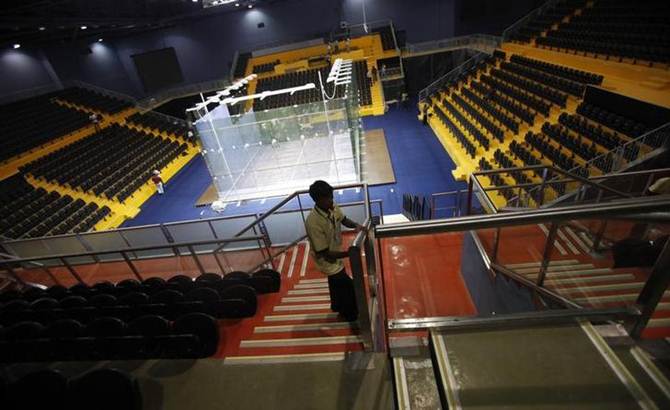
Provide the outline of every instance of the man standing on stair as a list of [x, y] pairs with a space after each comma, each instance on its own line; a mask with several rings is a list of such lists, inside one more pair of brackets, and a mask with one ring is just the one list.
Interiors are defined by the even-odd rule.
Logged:
[[341, 250], [341, 225], [359, 231], [364, 229], [361, 225], [348, 219], [334, 203], [333, 196], [333, 187], [324, 181], [318, 180], [310, 186], [309, 193], [315, 204], [305, 222], [306, 230], [310, 243], [313, 257], [319, 270], [327, 276], [332, 310], [339, 313], [348, 321], [355, 321], [358, 315], [352, 279], [347, 275], [342, 259], [348, 257], [348, 253]]

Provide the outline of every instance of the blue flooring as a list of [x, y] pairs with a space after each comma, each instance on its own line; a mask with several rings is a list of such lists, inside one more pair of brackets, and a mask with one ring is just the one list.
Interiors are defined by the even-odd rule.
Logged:
[[[407, 109], [393, 107], [384, 116], [368, 117], [363, 118], [363, 125], [366, 130], [383, 128], [397, 183], [370, 187], [370, 198], [383, 200], [384, 214], [397, 214], [401, 212], [403, 194], [426, 195], [437, 192], [449, 191], [466, 188], [465, 183], [455, 181], [451, 173], [455, 165], [430, 128], [417, 120], [418, 112], [415, 105]], [[234, 215], [252, 213], [262, 213], [283, 199], [271, 198], [262, 201], [256, 200], [236, 205], [229, 205], [222, 214], [217, 214], [208, 207], [196, 208], [194, 204], [212, 182], [205, 163], [201, 156], [197, 156], [184, 167], [166, 186], [165, 196], [154, 195], [143, 205], [140, 213], [134, 219], [126, 221], [123, 226], [132, 226], [211, 217], [222, 215]], [[345, 191], [343, 195], [336, 195], [336, 201], [341, 203], [361, 200], [363, 195]]]

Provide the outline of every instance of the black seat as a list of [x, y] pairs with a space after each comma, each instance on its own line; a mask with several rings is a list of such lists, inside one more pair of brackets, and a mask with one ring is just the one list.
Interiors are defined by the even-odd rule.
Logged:
[[259, 293], [269, 293], [278, 292], [280, 288], [281, 284], [281, 280], [279, 272], [272, 269], [262, 269], [252, 274], [250, 281], [251, 286]]
[[56, 285], [49, 287], [46, 291], [47, 295], [50, 297], [57, 299], [61, 299], [69, 295], [69, 290], [63, 286], [61, 285]]
[[185, 294], [195, 287], [195, 284], [191, 277], [184, 275], [177, 275], [172, 277], [167, 281], [168, 285], [171, 289], [179, 291]]
[[118, 298], [118, 303], [133, 306], [141, 305], [149, 303], [149, 298], [147, 294], [140, 292], [132, 291]]
[[53, 339], [70, 339], [79, 337], [84, 335], [84, 326], [79, 322], [75, 320], [71, 319], [62, 319], [53, 322], [46, 328], [45, 335]]
[[28, 410], [57, 409], [66, 409], [67, 389], [68, 385], [66, 377], [57, 370], [49, 369], [44, 369], [29, 373], [12, 384], [9, 389], [8, 402], [8, 408], [12, 410], [17, 409]]
[[45, 290], [35, 287], [25, 290], [22, 294], [23, 299], [29, 301], [35, 300], [39, 298], [44, 297], [46, 294]]
[[113, 294], [115, 290], [115, 288], [114, 284], [108, 281], [102, 281], [104, 282], [99, 282], [93, 285], [92, 287], [96, 292], [100, 293], [104, 293]]
[[90, 298], [89, 301], [90, 305], [98, 307], [111, 306], [115, 306], [117, 303], [117, 299], [115, 296], [108, 294], [99, 294]]
[[138, 291], [141, 289], [142, 285], [138, 280], [134, 279], [126, 279], [116, 284], [116, 289], [117, 293], [121, 295], [131, 291]]
[[255, 290], [249, 286], [240, 284], [224, 289], [220, 292], [223, 317], [232, 318], [251, 317], [256, 313], [257, 305], [257, 299]]
[[60, 307], [65, 309], [72, 308], [77, 308], [86, 306], [88, 303], [85, 297], [79, 296], [67, 296], [60, 301]]
[[86, 330], [87, 335], [94, 337], [116, 337], [125, 335], [126, 325], [122, 320], [112, 317], [102, 317], [97, 319], [96, 319], [87, 325]]
[[[217, 352], [219, 341], [219, 330], [216, 320], [211, 316], [201, 313], [192, 313], [181, 316], [177, 319], [174, 325], [174, 335], [194, 335], [198, 337], [199, 343], [199, 348], [197, 352], [193, 352], [195, 357], [209, 357]], [[186, 351], [184, 357], [189, 356]]]
[[25, 321], [16, 324], [10, 327], [6, 332], [5, 336], [7, 340], [16, 341], [35, 339], [41, 337], [45, 329], [43, 325], [37, 322]]
[[54, 309], [59, 307], [59, 303], [56, 299], [49, 297], [45, 297], [36, 300], [31, 303], [30, 306], [33, 310], [50, 309]]
[[168, 320], [156, 315], [146, 315], [133, 320], [128, 326], [128, 334], [143, 337], [143, 341], [142, 346], [136, 357], [143, 358], [157, 358], [162, 356], [164, 349], [162, 337], [170, 335], [170, 326]]
[[84, 296], [84, 297], [91, 293], [91, 288], [90, 288], [86, 285], [82, 283], [79, 283], [74, 285], [69, 288], [69, 292], [73, 295]]
[[152, 278], [145, 279], [142, 283], [145, 290], [148, 294], [152, 294], [160, 291], [165, 289], [167, 282], [163, 278], [157, 277], [150, 277]]
[[70, 382], [69, 400], [68, 402], [71, 409], [76, 410], [88, 410], [92, 409], [101, 410], [138, 410], [142, 408], [142, 400], [138, 384], [136, 380], [127, 374], [115, 369], [98, 369], [87, 373], [76, 379]]

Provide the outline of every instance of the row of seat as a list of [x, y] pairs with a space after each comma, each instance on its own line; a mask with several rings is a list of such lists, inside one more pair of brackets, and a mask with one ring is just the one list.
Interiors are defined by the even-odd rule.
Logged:
[[219, 342], [219, 330], [216, 320], [211, 316], [201, 313], [190, 313], [179, 317], [172, 323], [158, 315], [145, 315], [130, 322], [126, 322], [116, 317], [100, 317], [85, 325], [73, 319], [56, 320], [47, 327], [37, 322], [25, 321], [17, 323], [5, 329], [0, 329], [0, 362], [23, 362], [79, 360], [117, 360], [161, 358], [199, 358], [208, 357], [216, 353]]
[[133, 106], [131, 102], [97, 92], [89, 89], [78, 87], [71, 87], [58, 92], [53, 95], [57, 98], [65, 100], [69, 102], [109, 114], [114, 114], [124, 110]]
[[50, 368], [45, 368], [38, 370], [32, 370], [17, 377], [13, 380], [0, 375], [0, 408], [8, 410], [39, 410], [43, 409], [58, 410], [117, 410], [121, 409], [130, 410], [139, 410], [143, 408], [143, 401], [141, 391], [137, 380], [132, 376], [124, 371], [112, 368], [96, 368], [76, 377], [66, 377], [61, 371]]
[[517, 134], [519, 127], [519, 122], [515, 119], [513, 115], [510, 115], [504, 112], [491, 103], [490, 99], [485, 96], [484, 98], [480, 97], [477, 93], [468, 88], [463, 87], [461, 90], [462, 94], [475, 105], [481, 108], [490, 115], [507, 128]]
[[126, 118], [126, 122], [137, 125], [159, 132], [164, 132], [181, 138], [185, 140], [189, 139], [188, 134], [189, 129], [187, 126], [180, 123], [175, 120], [171, 121], [166, 117], [152, 111], [142, 113], [138, 112]]
[[546, 72], [555, 76], [584, 84], [600, 85], [604, 79], [604, 76], [564, 66], [530, 58], [519, 55], [512, 55], [510, 59], [511, 62], [529, 67]]
[[506, 70], [492, 69], [491, 71], [491, 75], [526, 92], [534, 95], [545, 100], [556, 104], [562, 108], [565, 108], [567, 100], [567, 95], [564, 93], [534, 81], [529, 80], [519, 75]]
[[51, 101], [49, 94], [39, 96], [0, 106], [0, 136], [0, 162], [27, 152], [54, 139], [71, 133], [89, 124], [88, 116], [85, 112], [63, 106]]
[[585, 85], [577, 82], [552, 75], [536, 69], [527, 67], [523, 65], [512, 62], [502, 62], [501, 67], [505, 70], [543, 84], [581, 98], [585, 90]]
[[492, 136], [502, 142], [504, 138], [504, 130], [496, 125], [489, 119], [478, 111], [470, 102], [466, 100], [458, 94], [453, 94], [453, 98], [456, 103], [470, 116], [478, 123]]
[[[490, 141], [481, 131], [478, 126], [469, 121], [449, 100], [445, 98], [442, 103], [443, 105], [460, 126], [478, 142], [480, 146], [486, 150], [491, 146]], [[452, 97], [456, 97], [456, 94], [453, 94]]]
[[553, 165], [565, 170], [571, 170], [577, 167], [578, 163], [574, 159], [574, 154], [570, 152], [564, 153], [562, 148], [557, 148], [549, 142], [549, 138], [541, 134], [535, 134], [529, 130], [525, 136], [525, 141], [536, 150], [540, 153], [542, 159], [546, 156]]
[[540, 12], [540, 13], [532, 17], [510, 35], [509, 39], [515, 41], [528, 42], [533, 38], [538, 36], [555, 24], [563, 20], [566, 16], [570, 15], [578, 8], [585, 6], [587, 0], [562, 0]]
[[493, 102], [504, 110], [509, 114], [517, 118], [519, 123], [522, 121], [530, 125], [534, 123], [536, 113], [518, 100], [491, 87], [483, 82], [474, 81], [470, 84], [473, 91], [476, 91], [484, 100]]
[[549, 115], [551, 104], [527, 92], [513, 86], [498, 78], [487, 75], [480, 76], [481, 81], [492, 89], [511, 98], [531, 109], [540, 113], [545, 116]]
[[631, 3], [620, 3], [603, 0], [594, 1], [593, 6], [583, 10], [581, 14], [573, 17], [569, 22], [560, 24], [556, 29], [547, 32], [546, 37], [537, 38], [537, 43], [544, 46], [570, 49], [599, 54], [604, 54], [608, 57], [629, 58], [635, 61], [640, 60], [651, 62], [670, 62], [670, 31], [667, 24], [667, 17], [670, 13], [670, 7], [667, 2], [657, 1], [650, 1]]
[[393, 31], [391, 25], [387, 26], [379, 27], [373, 29], [372, 32], [380, 34], [383, 50], [395, 50], [396, 48]]
[[620, 145], [624, 144], [627, 141], [616, 132], [609, 132], [603, 129], [600, 124], [595, 125], [579, 115], [574, 115], [566, 113], [562, 113], [559, 117], [559, 123], [576, 133], [585, 137], [600, 145], [608, 150], [611, 150]]
[[117, 197], [122, 202], [133, 192], [128, 192], [127, 188], [132, 182], [137, 188], [146, 182], [152, 170], [162, 168], [187, 150], [187, 145], [150, 135], [144, 132], [114, 124], [88, 137], [66, 146], [23, 166], [20, 171], [28, 174], [97, 195], [113, 199]]
[[252, 69], [252, 73], [258, 74], [275, 71], [274, 70], [275, 66], [279, 64], [280, 63], [279, 59], [274, 61], [262, 64], [254, 65]]
[[250, 52], [245, 52], [238, 55], [237, 61], [235, 67], [234, 66], [233, 78], [237, 79], [242, 78], [245, 76], [248, 63], [252, 56]]
[[[507, 185], [501, 176], [496, 173], [491, 174], [486, 175], [494, 186], [499, 187], [503, 187]], [[482, 157], [478, 163], [479, 170], [484, 171], [493, 170], [492, 166], [486, 159]], [[504, 196], [508, 200], [515, 196], [514, 189], [508, 188], [510, 189], [501, 189], [497, 191], [499, 193]]]
[[584, 102], [579, 105], [576, 111], [581, 115], [604, 125], [611, 129], [622, 133], [634, 138], [643, 134], [648, 128], [645, 124], [623, 116], [617, 113], [612, 112], [598, 106]]
[[455, 137], [458, 143], [460, 143], [463, 148], [470, 157], [474, 159], [476, 154], [476, 147], [470, 141], [460, 130], [456, 125], [451, 122], [451, 121], [443, 111], [441, 107], [437, 104], [433, 103], [432, 106], [433, 109], [441, 123], [446, 126]]
[[[26, 181], [22, 175], [18, 174], [0, 182], [0, 195], [4, 201], [0, 211], [0, 234], [12, 239], [37, 237], [60, 234], [86, 232], [112, 212], [106, 205], [99, 209], [97, 204], [92, 202], [87, 204], [81, 199], [74, 200], [68, 195], [61, 196], [57, 191], [48, 192], [42, 188], [35, 189]], [[16, 195], [5, 195], [11, 191]]]

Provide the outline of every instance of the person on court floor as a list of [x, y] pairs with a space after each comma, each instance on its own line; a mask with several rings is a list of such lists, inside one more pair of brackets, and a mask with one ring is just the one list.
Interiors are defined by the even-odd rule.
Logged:
[[164, 184], [160, 174], [160, 171], [156, 170], [154, 170], [152, 175], [151, 180], [155, 185], [158, 193], [160, 195], [164, 194]]
[[332, 310], [339, 313], [346, 321], [356, 321], [358, 314], [352, 278], [347, 275], [342, 259], [347, 258], [349, 253], [341, 250], [342, 241], [341, 234], [341, 225], [359, 231], [365, 228], [347, 218], [338, 206], [334, 204], [333, 195], [333, 187], [324, 181], [318, 180], [309, 187], [309, 194], [316, 204], [306, 219], [305, 224], [311, 247], [311, 253], [319, 270], [328, 277], [328, 284]]

